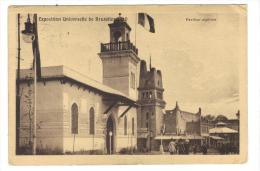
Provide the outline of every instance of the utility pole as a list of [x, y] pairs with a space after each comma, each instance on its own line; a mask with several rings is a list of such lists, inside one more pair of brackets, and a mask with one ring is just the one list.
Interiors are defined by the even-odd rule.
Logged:
[[26, 22], [25, 23], [25, 30], [22, 31], [24, 37], [23, 37], [26, 43], [32, 43], [32, 47], [34, 60], [33, 63], [34, 79], [34, 103], [33, 122], [33, 138], [32, 151], [34, 155], [36, 154], [37, 140], [36, 142], [37, 124], [37, 102], [37, 80], [40, 79], [41, 75], [40, 55], [39, 46], [38, 34], [37, 21], [37, 14], [33, 14], [33, 23], [30, 22], [30, 14], [28, 14], [28, 17]]
[[[36, 117], [37, 109], [36, 105], [37, 107], [37, 53], [36, 48], [33, 48], [34, 62], [34, 126], [33, 143], [33, 154], [36, 155], [37, 142], [36, 138], [37, 130], [37, 119]], [[35, 39], [34, 41], [38, 41], [37, 24], [37, 15], [35, 14], [33, 15], [33, 19], [34, 29]], [[35, 42], [37, 43], [39, 42]], [[34, 45], [34, 42], [33, 43]]]
[[19, 144], [20, 128], [20, 49], [21, 51], [20, 44], [20, 14], [19, 12], [17, 16], [18, 26], [18, 46], [17, 51], [18, 49], [18, 54], [17, 59], [18, 57], [17, 66], [17, 70], [16, 87], [16, 154], [19, 153]]

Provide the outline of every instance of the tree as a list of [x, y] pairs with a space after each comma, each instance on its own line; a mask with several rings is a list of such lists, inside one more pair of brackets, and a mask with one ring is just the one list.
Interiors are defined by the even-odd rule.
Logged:
[[216, 117], [214, 115], [208, 114], [204, 116], [204, 119], [208, 121], [214, 121]]
[[225, 122], [229, 119], [227, 117], [221, 114], [217, 116], [215, 120], [217, 122]]

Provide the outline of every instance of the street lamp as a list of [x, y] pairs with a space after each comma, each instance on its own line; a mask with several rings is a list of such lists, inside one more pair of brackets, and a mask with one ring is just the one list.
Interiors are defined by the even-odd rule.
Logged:
[[34, 14], [33, 17], [33, 23], [31, 23], [30, 16], [28, 13], [27, 20], [24, 24], [25, 24], [25, 30], [22, 31], [22, 35], [23, 39], [26, 43], [32, 43], [32, 46], [34, 61], [33, 67], [34, 71], [34, 123], [33, 146], [33, 153], [35, 156], [36, 152], [36, 146], [37, 148], [36, 139], [36, 131], [37, 127], [36, 118], [36, 101], [37, 97], [36, 95], [37, 81], [37, 77], [40, 77], [41, 75], [40, 62], [40, 55], [38, 39], [37, 22], [37, 14]]
[[37, 18], [37, 14], [33, 14], [33, 23], [31, 23], [30, 16], [28, 13], [27, 21], [23, 24], [25, 24], [25, 30], [22, 31], [22, 35], [23, 39], [26, 43], [32, 43], [32, 47], [34, 60], [34, 68], [38, 78], [38, 80], [41, 76], [41, 72], [40, 55], [39, 42], [38, 37], [38, 33]]
[[165, 124], [163, 124], [163, 125], [160, 132], [161, 132], [161, 137], [160, 135], [161, 139], [160, 137], [161, 140], [160, 149], [161, 154], [164, 154], [163, 143], [162, 144], [163, 139], [162, 141], [162, 136], [164, 135], [165, 131]]
[[113, 135], [112, 131], [109, 131], [109, 143], [110, 141], [109, 145], [110, 151], [110, 156], [112, 154], [111, 149], [112, 151], [112, 135]]
[[22, 31], [22, 36], [23, 40], [27, 43], [32, 43], [35, 39], [34, 29], [34, 25], [35, 24], [31, 23], [29, 13], [27, 19], [28, 20], [24, 23], [25, 25], [25, 30]]

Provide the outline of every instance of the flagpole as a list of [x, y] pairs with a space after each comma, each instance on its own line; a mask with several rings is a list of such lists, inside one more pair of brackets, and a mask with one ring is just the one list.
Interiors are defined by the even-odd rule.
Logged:
[[17, 64], [17, 68], [16, 85], [16, 155], [19, 151], [19, 147], [20, 127], [20, 99], [21, 101], [20, 92], [20, 50], [21, 52], [20, 43], [20, 14], [19, 12], [17, 16], [18, 24], [18, 46], [17, 51], [18, 49], [18, 54], [17, 58], [18, 58]]
[[135, 48], [136, 46], [136, 36], [137, 30], [136, 32], [137, 26], [137, 21], [138, 13], [136, 13], [135, 16]]
[[[151, 60], [151, 53], [149, 53], [150, 57], [150, 67], [149, 65], [150, 70], [150, 72], [152, 67]], [[150, 49], [150, 48], [149, 47], [149, 49]]]

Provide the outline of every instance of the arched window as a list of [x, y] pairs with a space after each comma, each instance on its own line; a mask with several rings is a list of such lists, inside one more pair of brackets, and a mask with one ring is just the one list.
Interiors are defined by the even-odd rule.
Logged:
[[127, 116], [125, 116], [124, 119], [124, 135], [127, 135]]
[[116, 31], [115, 33], [114, 31], [114, 39], [116, 43], [120, 41], [121, 39], [121, 32], [120, 31]]
[[90, 134], [94, 135], [95, 133], [95, 116], [94, 109], [95, 108], [91, 107], [89, 113], [89, 134]]
[[71, 133], [74, 134], [78, 134], [78, 107], [76, 103], [74, 103], [71, 108]]
[[142, 97], [144, 100], [145, 96], [145, 92], [142, 93]]

